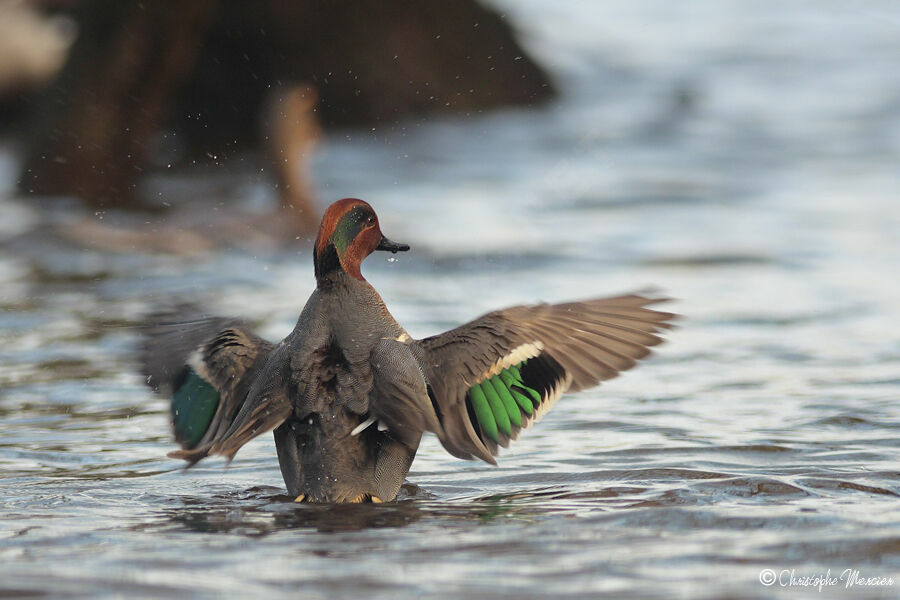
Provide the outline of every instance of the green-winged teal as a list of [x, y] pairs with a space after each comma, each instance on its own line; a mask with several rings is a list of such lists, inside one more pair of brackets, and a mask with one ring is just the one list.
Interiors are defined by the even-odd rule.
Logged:
[[494, 465], [497, 451], [543, 415], [564, 392], [587, 389], [632, 367], [663, 339], [657, 335], [675, 315], [646, 308], [660, 300], [632, 295], [550, 305], [519, 306], [492, 312], [448, 332], [417, 341], [394, 320], [378, 293], [361, 275], [360, 263], [375, 250], [404, 251], [409, 247], [384, 238], [374, 209], [359, 199], [344, 199], [330, 205], [323, 218], [313, 252], [317, 286], [306, 304], [292, 333], [276, 345], [258, 337], [243, 320], [216, 318], [170, 320], [149, 326], [144, 363], [149, 385], [171, 392], [175, 436], [182, 449], [170, 454], [192, 464], [211, 454], [232, 458], [242, 445], [260, 434], [273, 430], [282, 473], [290, 495], [309, 502], [393, 501], [411, 465], [423, 432], [436, 434], [446, 450], [461, 459], [480, 459]]

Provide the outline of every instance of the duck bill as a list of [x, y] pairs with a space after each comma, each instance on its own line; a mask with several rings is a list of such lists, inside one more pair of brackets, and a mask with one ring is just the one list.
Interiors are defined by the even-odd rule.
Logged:
[[407, 251], [410, 249], [409, 245], [405, 244], [398, 243], [390, 240], [383, 235], [379, 244], [375, 249], [381, 251], [388, 251], [395, 253], [403, 251]]

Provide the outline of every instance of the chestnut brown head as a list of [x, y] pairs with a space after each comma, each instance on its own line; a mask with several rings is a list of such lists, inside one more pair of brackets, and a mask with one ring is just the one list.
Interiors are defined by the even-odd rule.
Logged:
[[315, 273], [317, 280], [336, 269], [341, 269], [349, 275], [362, 280], [360, 268], [362, 262], [368, 255], [377, 250], [396, 252], [409, 250], [409, 246], [391, 241], [382, 234], [376, 214], [369, 204], [359, 199], [345, 198], [330, 205], [324, 214], [316, 240], [314, 254]]

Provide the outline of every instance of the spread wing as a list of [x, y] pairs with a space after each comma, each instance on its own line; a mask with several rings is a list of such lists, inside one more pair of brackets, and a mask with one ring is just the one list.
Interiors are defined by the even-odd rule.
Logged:
[[143, 369], [148, 385], [171, 396], [171, 410], [175, 438], [182, 449], [169, 453], [170, 457], [186, 459], [191, 465], [211, 454], [222, 454], [231, 458], [243, 444], [260, 434], [275, 428], [290, 414], [290, 405], [285, 394], [265, 388], [257, 383], [275, 348], [273, 344], [255, 335], [247, 323], [240, 320], [214, 317], [188, 318], [170, 315], [156, 317], [147, 325], [142, 356]]
[[478, 458], [493, 464], [499, 445], [505, 447], [550, 408], [564, 392], [589, 388], [630, 368], [651, 352], [649, 348], [664, 341], [656, 334], [669, 327], [674, 314], [646, 308], [664, 300], [631, 295], [553, 305], [519, 306], [493, 312], [443, 334], [420, 340], [426, 371], [443, 431], [439, 436], [444, 447], [453, 455], [467, 459]]

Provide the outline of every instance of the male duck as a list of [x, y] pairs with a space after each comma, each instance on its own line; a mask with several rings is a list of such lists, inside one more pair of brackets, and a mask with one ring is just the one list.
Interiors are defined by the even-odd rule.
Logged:
[[384, 238], [374, 209], [359, 199], [343, 199], [329, 206], [323, 218], [314, 248], [316, 286], [291, 334], [276, 345], [256, 336], [244, 321], [219, 317], [151, 325], [145, 349], [144, 364], [149, 385], [171, 392], [175, 438], [183, 448], [169, 455], [194, 463], [211, 454], [232, 457], [249, 440], [273, 428], [281, 470], [290, 494], [308, 502], [377, 502], [394, 500], [409, 469], [424, 431], [435, 433], [447, 451], [462, 459], [478, 458], [494, 465], [496, 453], [550, 409], [563, 392], [587, 389], [632, 367], [663, 339], [657, 335], [675, 315], [646, 308], [660, 300], [631, 295], [552, 305], [519, 306], [493, 312], [450, 331], [420, 340], [413, 339], [394, 319], [380, 296], [361, 274], [360, 263], [375, 250], [406, 251], [409, 247]]

